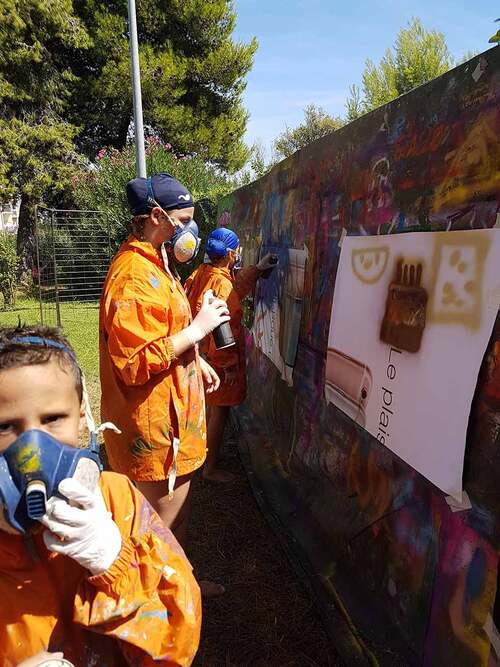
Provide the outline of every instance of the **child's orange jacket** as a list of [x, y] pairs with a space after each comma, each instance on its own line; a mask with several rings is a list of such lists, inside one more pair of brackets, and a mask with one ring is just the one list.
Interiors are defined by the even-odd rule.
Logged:
[[124, 476], [111, 473], [102, 473], [100, 484], [105, 502], [121, 532], [123, 543], [119, 557], [106, 573], [90, 577], [87, 571], [68, 557], [48, 551], [44, 544], [42, 530], [27, 539], [0, 531], [0, 667], [11, 667], [42, 651], [61, 652], [77, 667], [123, 667], [133, 665], [139, 667], [190, 665], [198, 648], [201, 620], [200, 593], [189, 563], [178, 544], [146, 501]]
[[184, 475], [200, 467], [206, 456], [205, 408], [203, 384], [197, 349], [191, 348], [175, 359], [170, 337], [188, 326], [191, 321], [190, 307], [180, 281], [166, 270], [159, 252], [150, 244], [130, 236], [113, 259], [104, 285], [100, 308], [99, 336], [101, 392], [101, 414], [103, 421], [112, 421], [122, 432], [121, 436], [108, 429], [104, 435], [108, 457], [114, 471], [123, 473], [135, 481], [157, 481], [167, 479], [172, 466], [174, 437], [181, 441], [176, 463], [178, 475]]
[[[226, 301], [231, 317], [230, 324], [236, 344], [231, 347], [220, 350], [216, 350], [212, 335], [207, 337], [200, 343], [200, 350], [219, 375], [221, 382], [219, 389], [214, 393], [206, 395], [206, 401], [208, 405], [228, 406], [241, 404], [245, 400], [246, 390], [246, 365], [245, 344], [242, 325], [243, 310], [241, 300], [253, 290], [260, 273], [254, 265], [238, 271], [235, 278], [229, 269], [217, 267], [210, 264], [201, 264], [186, 281], [185, 288], [194, 317], [201, 307], [204, 295], [207, 290], [211, 289], [216, 297]], [[236, 383], [229, 385], [224, 379], [224, 369], [233, 368], [237, 373]]]

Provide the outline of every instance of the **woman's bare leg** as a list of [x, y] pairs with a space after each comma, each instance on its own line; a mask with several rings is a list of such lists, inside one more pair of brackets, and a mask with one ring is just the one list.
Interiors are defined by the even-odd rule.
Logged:
[[137, 482], [137, 487], [156, 511], [164, 523], [174, 534], [177, 540], [184, 549], [186, 549], [188, 528], [191, 512], [191, 489], [190, 485], [193, 473], [177, 477], [173, 498], [169, 500], [168, 487], [168, 481]]

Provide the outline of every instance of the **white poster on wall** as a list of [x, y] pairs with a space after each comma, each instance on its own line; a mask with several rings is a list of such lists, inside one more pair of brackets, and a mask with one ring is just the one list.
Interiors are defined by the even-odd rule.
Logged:
[[293, 370], [297, 352], [303, 307], [303, 299], [307, 250], [303, 249], [263, 246], [261, 256], [270, 251], [278, 256], [278, 264], [266, 280], [260, 280], [257, 287], [254, 320], [252, 332], [256, 346], [273, 362], [280, 372], [282, 377], [288, 384], [292, 385]]
[[460, 501], [462, 494], [462, 477], [467, 425], [479, 369], [495, 322], [500, 300], [500, 229], [470, 231], [417, 233], [371, 237], [346, 237], [343, 242], [335, 287], [329, 335], [325, 383], [325, 398], [341, 409], [382, 443], [446, 493]]

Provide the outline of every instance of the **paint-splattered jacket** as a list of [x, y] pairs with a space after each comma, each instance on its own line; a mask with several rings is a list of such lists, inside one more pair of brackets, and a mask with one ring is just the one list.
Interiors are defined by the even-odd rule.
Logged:
[[149, 242], [142, 242], [130, 236], [113, 259], [104, 285], [100, 308], [99, 341], [100, 350], [101, 412], [103, 421], [111, 421], [122, 430], [121, 436], [109, 430], [105, 432], [106, 450], [113, 470], [126, 474], [135, 481], [155, 481], [167, 479], [173, 458], [173, 439], [179, 438], [180, 446], [177, 458], [177, 475], [187, 474], [203, 465], [206, 453], [205, 412], [204, 393], [197, 348], [190, 348], [179, 359], [175, 359], [170, 337], [188, 326], [191, 321], [191, 311], [180, 281], [168, 272], [158, 251]]
[[[231, 316], [230, 325], [237, 345], [221, 350], [216, 350], [212, 335], [202, 341], [200, 348], [207, 360], [214, 368], [222, 380], [219, 389], [215, 392], [206, 396], [207, 404], [223, 406], [238, 405], [245, 399], [246, 391], [246, 368], [245, 345], [242, 324], [242, 317], [243, 313], [241, 300], [252, 291], [260, 274], [259, 270], [254, 266], [247, 267], [238, 272], [235, 278], [229, 269], [216, 267], [210, 264], [201, 264], [186, 281], [185, 287], [193, 315], [197, 314], [202, 304], [203, 296], [207, 290], [211, 289], [216, 297], [226, 301]], [[224, 380], [224, 370], [230, 368], [236, 370], [237, 375], [235, 384], [228, 385]]]
[[121, 532], [123, 544], [118, 558], [107, 572], [93, 577], [72, 559], [46, 550], [41, 529], [28, 540], [0, 531], [0, 666], [14, 667], [23, 660], [45, 650], [60, 651], [77, 667], [136, 667], [190, 665], [198, 648], [201, 619], [200, 594], [189, 563], [178, 544], [145, 500], [124, 476], [111, 473], [102, 473], [100, 485], [105, 502]]

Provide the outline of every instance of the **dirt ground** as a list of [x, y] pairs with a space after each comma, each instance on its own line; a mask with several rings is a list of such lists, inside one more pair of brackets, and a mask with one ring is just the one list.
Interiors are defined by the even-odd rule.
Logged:
[[224, 467], [238, 475], [237, 481], [228, 485], [206, 482], [197, 476], [194, 486], [194, 514], [192, 523], [191, 544], [188, 554], [200, 578], [214, 580], [227, 586], [226, 594], [220, 598], [204, 602], [204, 617], [200, 649], [194, 665], [201, 667], [329, 667], [341, 664], [314, 608], [314, 604], [296, 576], [279, 543], [267, 525], [256, 503], [237, 454], [236, 444], [227, 433], [224, 455]]

